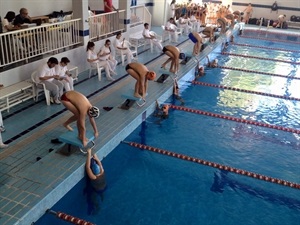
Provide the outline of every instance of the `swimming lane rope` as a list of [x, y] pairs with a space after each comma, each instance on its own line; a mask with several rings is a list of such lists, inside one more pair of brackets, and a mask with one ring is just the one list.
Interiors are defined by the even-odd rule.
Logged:
[[45, 212], [50, 213], [56, 215], [57, 217], [61, 219], [77, 225], [96, 225], [92, 223], [75, 217], [62, 212], [56, 212], [52, 210], [49, 209]]
[[169, 104], [170, 108], [183, 111], [189, 112], [197, 114], [209, 116], [227, 120], [253, 125], [263, 127], [279, 130], [288, 132], [293, 133], [300, 134], [300, 130], [295, 129], [291, 128], [288, 128], [280, 126], [268, 124], [250, 120], [243, 119], [225, 115], [213, 113], [195, 109], [193, 109], [181, 106], [174, 105], [170, 105]]
[[271, 177], [256, 173], [236, 168], [225, 165], [220, 164], [213, 162], [207, 161], [202, 159], [189, 156], [182, 154], [177, 153], [154, 147], [133, 142], [123, 142], [133, 147], [138, 148], [145, 150], [151, 151], [157, 153], [176, 158], [208, 166], [219, 169], [228, 171], [229, 172], [253, 178], [264, 181], [281, 185], [289, 187], [296, 189], [300, 189], [300, 184], [276, 178]]
[[229, 87], [222, 85], [212, 84], [203, 82], [195, 81], [190, 82], [196, 85], [199, 85], [211, 87], [223, 89], [229, 90], [242, 92], [254, 94], [266, 96], [277, 98], [300, 101], [300, 98], [291, 97], [287, 96], [284, 96], [272, 94], [262, 92], [254, 91], [243, 89], [231, 87]]
[[249, 47], [258, 48], [272, 50], [282, 51], [293, 52], [300, 52], [300, 50], [290, 50], [281, 48], [277, 48], [264, 46], [253, 45], [247, 44], [236, 43], [232, 43], [232, 45], [240, 46]]
[[244, 38], [256, 39], [269, 41], [276, 42], [280, 42], [289, 43], [293, 44], [298, 45], [300, 44], [300, 42], [292, 41], [283, 40], [277, 39], [273, 39], [258, 37], [249, 36], [245, 35], [241, 35], [243, 36], [238, 36]]
[[241, 57], [248, 58], [252, 58], [264, 60], [274, 61], [278, 62], [282, 62], [292, 64], [298, 64], [299, 66], [300, 62], [296, 62], [283, 60], [277, 59], [267, 58], [255, 56], [252, 56], [239, 54], [233, 53], [223, 52], [220, 54], [225, 55], [229, 55]]
[[218, 68], [225, 69], [240, 71], [252, 73], [255, 73], [265, 75], [274, 76], [286, 78], [292, 79], [296, 79], [300, 80], [300, 77], [289, 76], [285, 75], [275, 74], [266, 72], [251, 70], [239, 68], [232, 67], [226, 66], [218, 66]]
[[[281, 32], [276, 32], [273, 30], [268, 31], [260, 29], [258, 30], [246, 30], [242, 33], [244, 34], [251, 33], [268, 34], [279, 35], [279, 36], [284, 34]], [[285, 33], [288, 34], [289, 36], [300, 37], [300, 35], [295, 33]]]

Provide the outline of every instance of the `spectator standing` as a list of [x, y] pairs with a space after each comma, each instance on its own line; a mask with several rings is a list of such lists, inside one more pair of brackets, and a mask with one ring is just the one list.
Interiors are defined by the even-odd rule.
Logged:
[[172, 0], [172, 2], [170, 4], [171, 15], [169, 15], [173, 18], [175, 18], [176, 6], [176, 0]]
[[112, 0], [103, 0], [104, 8], [104, 12], [106, 13], [114, 11], [118, 11], [117, 10], [114, 6], [113, 7]]
[[283, 28], [283, 26], [286, 20], [286, 15], [279, 15], [278, 17], [278, 21], [277, 28]]
[[245, 19], [244, 17], [245, 21], [245, 24], [248, 24], [249, 20], [252, 16], [253, 12], [253, 8], [251, 4], [252, 3], [249, 3], [245, 10], [242, 12], [245, 12]]

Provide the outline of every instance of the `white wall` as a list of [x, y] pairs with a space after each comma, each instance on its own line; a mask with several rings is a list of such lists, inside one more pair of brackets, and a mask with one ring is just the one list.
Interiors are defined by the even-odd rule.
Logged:
[[[103, 0], [88, 0], [90, 8], [92, 9], [90, 10], [104, 10], [104, 7]], [[114, 7], [118, 9], [119, 7], [119, 0], [113, 0], [112, 2]], [[122, 0], [125, 1], [127, 0]]]

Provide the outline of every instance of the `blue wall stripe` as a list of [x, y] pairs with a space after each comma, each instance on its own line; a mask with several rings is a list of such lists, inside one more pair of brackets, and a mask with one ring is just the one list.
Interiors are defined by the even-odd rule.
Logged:
[[79, 35], [82, 36], [89, 36], [89, 30], [86, 30], [82, 31], [84, 30], [79, 30]]
[[145, 3], [145, 6], [148, 7], [153, 7], [154, 5], [154, 3], [152, 2], [148, 2], [150, 3]]

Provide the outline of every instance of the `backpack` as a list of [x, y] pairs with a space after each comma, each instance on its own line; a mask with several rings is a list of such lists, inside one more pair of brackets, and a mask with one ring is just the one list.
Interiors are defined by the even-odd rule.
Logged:
[[271, 9], [271, 11], [278, 11], [278, 6], [276, 1], [272, 4]]

